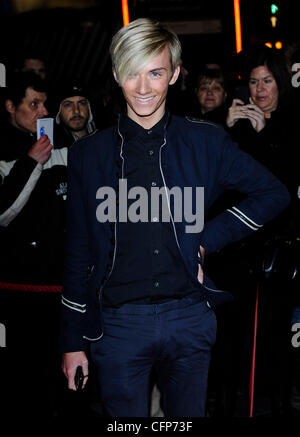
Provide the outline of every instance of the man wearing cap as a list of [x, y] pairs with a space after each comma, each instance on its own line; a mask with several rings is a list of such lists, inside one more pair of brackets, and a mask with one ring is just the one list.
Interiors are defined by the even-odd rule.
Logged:
[[59, 100], [59, 110], [56, 116], [56, 147], [68, 147], [77, 140], [95, 131], [95, 126], [88, 96], [87, 91], [78, 85], [65, 86], [60, 93]]

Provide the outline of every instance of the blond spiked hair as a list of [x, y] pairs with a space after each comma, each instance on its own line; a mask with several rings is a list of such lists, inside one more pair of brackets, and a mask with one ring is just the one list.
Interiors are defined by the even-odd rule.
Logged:
[[113, 37], [110, 48], [110, 53], [112, 61], [112, 65], [118, 81], [122, 87], [128, 76], [136, 73], [142, 69], [167, 47], [169, 48], [171, 61], [172, 73], [174, 73], [175, 69], [181, 62], [181, 45], [175, 33], [170, 30], [162, 24], [147, 18], [140, 18], [130, 23], [126, 26], [120, 29]]

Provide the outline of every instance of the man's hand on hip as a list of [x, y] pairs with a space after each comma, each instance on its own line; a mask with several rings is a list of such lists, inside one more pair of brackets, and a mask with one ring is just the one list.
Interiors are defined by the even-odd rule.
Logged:
[[[204, 275], [202, 267], [200, 263], [198, 265], [198, 273], [197, 277], [198, 281], [202, 284], [203, 283]], [[203, 265], [204, 260], [205, 250], [201, 245], [199, 251], [201, 256], [202, 264]]]

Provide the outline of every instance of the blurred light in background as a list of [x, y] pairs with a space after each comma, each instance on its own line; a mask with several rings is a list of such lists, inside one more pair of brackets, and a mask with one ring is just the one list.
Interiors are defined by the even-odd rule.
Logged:
[[123, 22], [123, 26], [127, 26], [125, 25], [129, 24], [129, 13], [128, 4], [128, 0], [122, 0], [122, 8]]
[[242, 43], [241, 24], [240, 7], [240, 3], [239, 0], [234, 0], [234, 11], [235, 25], [236, 45], [236, 52], [239, 53], [242, 49]]

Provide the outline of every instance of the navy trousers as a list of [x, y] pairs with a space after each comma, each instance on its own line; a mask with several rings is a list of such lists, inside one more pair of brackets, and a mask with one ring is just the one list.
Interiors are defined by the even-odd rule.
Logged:
[[104, 321], [104, 335], [101, 340], [92, 343], [91, 349], [92, 357], [97, 367], [103, 402], [108, 414], [113, 417], [148, 417], [150, 408], [149, 404], [150, 394], [150, 376], [152, 369], [156, 367], [158, 378], [158, 385], [161, 391], [163, 411], [167, 417], [203, 417], [205, 412], [208, 372], [211, 354], [211, 349], [216, 337], [216, 317], [206, 301], [202, 300], [198, 294], [178, 300], [173, 300], [159, 304], [142, 305], [136, 304], [127, 304], [117, 309], [113, 308], [105, 308], [103, 313]]

